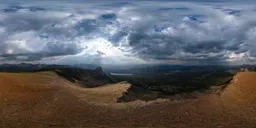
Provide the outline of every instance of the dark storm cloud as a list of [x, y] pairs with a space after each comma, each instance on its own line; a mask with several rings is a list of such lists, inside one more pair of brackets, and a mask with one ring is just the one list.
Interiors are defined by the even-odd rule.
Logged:
[[116, 19], [116, 17], [117, 17], [115, 13], [111, 13], [107, 14], [103, 14], [101, 17], [104, 19]]
[[17, 5], [13, 5], [15, 6], [9, 6], [3, 9], [3, 12], [8, 13], [14, 13], [18, 11], [24, 10], [28, 10], [33, 12], [40, 11], [44, 11], [45, 9], [41, 7], [37, 6], [31, 6], [25, 7]]
[[[129, 37], [130, 46], [133, 48], [132, 50], [134, 54], [135, 55], [142, 58], [146, 59], [165, 60], [197, 60], [208, 60], [206, 61], [213, 60], [223, 60], [228, 59], [223, 52], [223, 50], [234, 51], [236, 51], [240, 48], [234, 47], [236, 48], [232, 47], [224, 46], [228, 43], [226, 42], [221, 40], [217, 41], [210, 41], [196, 42], [192, 43], [183, 39], [182, 37], [177, 37], [165, 36], [160, 34], [152, 35], [144, 35], [140, 33], [132, 33]], [[176, 54], [180, 52], [191, 54], [190, 56], [183, 57], [179, 55]], [[217, 55], [210, 55], [210, 53], [213, 53]]]
[[[202, 62], [206, 63], [226, 63], [232, 61], [239, 61], [245, 58], [249, 58], [248, 62], [255, 60], [256, 54], [256, 16], [254, 16], [256, 6], [244, 3], [243, 5], [228, 3], [201, 3], [157, 1], [121, 2], [114, 1], [98, 3], [91, 1], [86, 4], [81, 4], [82, 1], [74, 4], [66, 4], [41, 2], [41, 4], [18, 4], [1, 6], [0, 21], [0, 54], [1, 60], [39, 60], [51, 57], [60, 57], [78, 55], [82, 53], [92, 57], [99, 57], [121, 55], [113, 59], [125, 60], [121, 57], [139, 58], [146, 61], [160, 61], [175, 60], [190, 63]], [[105, 50], [109, 47], [114, 47], [120, 51]]]
[[34, 61], [39, 60], [45, 57], [52, 57], [68, 55], [75, 55], [79, 53], [84, 49], [79, 46], [79, 45], [75, 43], [71, 43], [65, 44], [58, 42], [48, 42], [45, 46], [43, 51], [32, 53], [22, 53], [8, 54], [4, 54], [0, 56], [3, 57], [7, 60], [19, 60], [21, 58], [27, 61]]
[[165, 11], [169, 11], [167, 10], [172, 11], [176, 11], [174, 10], [179, 11], [183, 11], [181, 10], [186, 11], [190, 9], [186, 7], [175, 7], [173, 8], [160, 8], [157, 10]]
[[110, 37], [109, 36], [109, 41], [111, 41], [114, 46], [118, 46], [120, 42], [123, 38], [129, 34], [129, 31], [125, 29], [122, 29], [120, 30], [114, 34]]
[[4, 60], [10, 61], [14, 60], [19, 61], [23, 61], [21, 60], [26, 61], [33, 61], [40, 60], [44, 55], [36, 53], [32, 54], [6, 54], [1, 56], [4, 57]]
[[99, 27], [98, 26], [98, 21], [97, 21], [94, 19], [88, 19], [80, 21], [76, 24], [75, 29], [78, 30], [79, 34], [85, 34], [94, 32], [98, 32]]
[[66, 44], [59, 42], [48, 42], [45, 47], [44, 50], [44, 51], [47, 57], [48, 56], [54, 56], [69, 55], [74, 55], [79, 53], [84, 49], [82, 48], [76, 43], [66, 43]]
[[[249, 40], [248, 35], [252, 34], [250, 29], [255, 27], [255, 17], [247, 15], [248, 14], [253, 13], [247, 10], [241, 10], [244, 8], [232, 9], [220, 10], [210, 6], [204, 6], [190, 5], [186, 8], [167, 8], [161, 7], [156, 15], [152, 9], [150, 4], [147, 7], [130, 10], [135, 12], [133, 14], [142, 18], [136, 21], [137, 24], [132, 24], [129, 30], [119, 30], [113, 36], [111, 41], [116, 44], [126, 36], [129, 45], [132, 49], [130, 50], [133, 55], [148, 60], [152, 59], [157, 60], [200, 60], [212, 63], [215, 61], [218, 63], [234, 59], [242, 59], [244, 54], [246, 56], [250, 53], [253, 60], [253, 52], [255, 47], [250, 40], [254, 40], [255, 35], [250, 35], [254, 38]], [[178, 10], [180, 12], [170, 12]], [[141, 10], [142, 14], [139, 13]]]
[[[217, 53], [221, 52], [224, 48], [226, 46], [224, 46], [226, 42], [224, 41], [206, 41], [204, 42], [199, 42], [195, 44], [189, 44], [184, 47], [184, 51], [186, 51], [186, 52], [194, 54], [199, 53]], [[226, 49], [229, 50], [231, 49]]]
[[47, 12], [39, 12], [35, 14], [31, 12], [23, 12], [25, 13], [20, 12], [20, 13], [9, 14], [6, 18], [0, 21], [0, 25], [5, 27], [5, 29], [9, 31], [6, 31], [10, 34], [17, 32], [27, 31], [31, 30], [38, 31], [44, 27], [46, 25], [51, 24], [64, 20], [62, 17], [55, 17], [54, 15], [48, 14], [44, 14]]
[[143, 33], [137, 32], [139, 33], [135, 32], [133, 33], [131, 33], [128, 39], [129, 40], [129, 44], [133, 49], [134, 54], [140, 57], [142, 57], [146, 59], [148, 58], [159, 59], [168, 59], [168, 56], [172, 55], [178, 48], [180, 43], [181, 45], [183, 40], [175, 37], [171, 37], [165, 36], [160, 34], [150, 35]]
[[231, 15], [238, 15], [243, 11], [239, 10], [227, 9], [226, 9], [224, 9], [225, 12]]

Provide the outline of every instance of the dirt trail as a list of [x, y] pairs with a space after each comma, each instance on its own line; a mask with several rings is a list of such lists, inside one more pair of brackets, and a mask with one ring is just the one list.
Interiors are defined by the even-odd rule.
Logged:
[[212, 127], [220, 127], [224, 128], [229, 127], [256, 127], [256, 73], [239, 73], [234, 77], [235, 82], [231, 83], [220, 95], [212, 94], [189, 100], [183, 101], [175, 101], [169, 102], [165, 100], [161, 100], [145, 103], [147, 102], [137, 101], [129, 103], [115, 103], [117, 98], [131, 86], [127, 83], [122, 83], [104, 86], [98, 88], [86, 89], [81, 88], [58, 76], [52, 72], [42, 72], [40, 73], [0, 73], [0, 128], [11, 127], [98, 127], [171, 127], [192, 128], [203, 127], [207, 128]]

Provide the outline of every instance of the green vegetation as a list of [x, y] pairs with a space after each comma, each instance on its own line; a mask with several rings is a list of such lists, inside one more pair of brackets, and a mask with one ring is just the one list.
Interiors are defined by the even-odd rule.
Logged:
[[203, 70], [190, 70], [188, 71], [175, 71], [153, 75], [143, 74], [135, 74], [132, 76], [112, 76], [115, 80], [120, 81], [127, 81], [136, 86], [141, 87], [148, 90], [155, 91], [159, 91], [174, 94], [182, 92], [190, 92], [196, 90], [202, 90], [207, 89], [211, 86], [218, 86], [226, 83], [230, 81], [232, 78], [234, 74], [225, 71]]

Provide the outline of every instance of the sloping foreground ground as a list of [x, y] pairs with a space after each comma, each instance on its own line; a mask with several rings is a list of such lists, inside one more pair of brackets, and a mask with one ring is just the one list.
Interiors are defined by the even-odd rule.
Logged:
[[147, 102], [137, 101], [126, 103], [116, 103], [117, 98], [121, 96], [130, 86], [128, 83], [111, 84], [95, 88], [82, 88], [51, 72], [42, 72], [38, 73], [0, 73], [0, 128], [11, 127], [98, 127], [185, 127], [183, 128], [203, 127], [207, 128], [212, 127], [218, 127], [222, 128], [231, 127], [247, 127], [251, 128], [256, 127], [256, 73], [238, 73], [230, 85], [218, 95], [211, 94], [194, 99], [175, 101], [160, 100], [153, 102]]

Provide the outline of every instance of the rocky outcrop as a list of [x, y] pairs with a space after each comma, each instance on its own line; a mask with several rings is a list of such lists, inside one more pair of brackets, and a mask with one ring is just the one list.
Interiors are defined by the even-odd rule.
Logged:
[[83, 87], [91, 88], [96, 87], [107, 84], [112, 83], [114, 82], [104, 73], [102, 68], [100, 67], [93, 70], [86, 69], [70, 68], [58, 68], [53, 71], [59, 75], [59, 76], [63, 77], [68, 80], [74, 83], [77, 83]]

